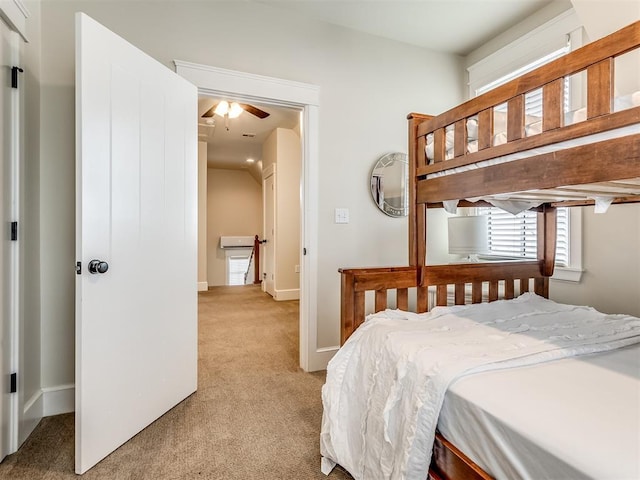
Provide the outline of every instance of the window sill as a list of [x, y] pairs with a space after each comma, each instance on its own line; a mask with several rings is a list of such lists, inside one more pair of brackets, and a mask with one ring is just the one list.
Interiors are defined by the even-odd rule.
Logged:
[[582, 274], [585, 270], [575, 268], [561, 267], [557, 267], [554, 269], [554, 273], [551, 279], [566, 282], [579, 283], [581, 279]]

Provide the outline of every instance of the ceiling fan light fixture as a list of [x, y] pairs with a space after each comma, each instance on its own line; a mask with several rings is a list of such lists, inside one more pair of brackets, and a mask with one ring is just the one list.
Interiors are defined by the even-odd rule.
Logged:
[[219, 102], [214, 111], [214, 113], [222, 117], [224, 117], [229, 111], [230, 107], [228, 102], [224, 100], [220, 102]]
[[248, 163], [253, 163], [256, 161], [252, 158], [247, 158], [246, 161]]
[[232, 102], [229, 107], [228, 112], [229, 118], [236, 118], [244, 111], [242, 107], [236, 102]]

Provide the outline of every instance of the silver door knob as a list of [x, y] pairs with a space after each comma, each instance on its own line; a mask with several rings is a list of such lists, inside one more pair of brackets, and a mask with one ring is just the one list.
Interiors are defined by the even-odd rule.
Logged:
[[108, 271], [109, 266], [107, 262], [95, 259], [89, 262], [88, 269], [91, 274], [98, 274], [98, 273], [102, 274]]

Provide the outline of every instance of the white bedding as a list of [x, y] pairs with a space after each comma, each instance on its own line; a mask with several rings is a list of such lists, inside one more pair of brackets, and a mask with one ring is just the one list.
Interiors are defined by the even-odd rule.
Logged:
[[498, 480], [539, 479], [555, 479], [632, 480], [640, 478], [640, 343], [617, 350], [593, 355], [570, 358], [528, 367], [487, 372], [462, 378], [448, 388], [438, 422], [439, 432]]
[[324, 408], [321, 437], [322, 471], [327, 474], [337, 462], [357, 479], [424, 479], [428, 469], [437, 420], [447, 387], [456, 379], [472, 373], [532, 364], [618, 348], [640, 341], [640, 319], [626, 316], [604, 315], [590, 308], [562, 305], [529, 293], [516, 299], [469, 306], [438, 307], [422, 315], [390, 310], [368, 317], [333, 358], [327, 369], [327, 381], [322, 391]]

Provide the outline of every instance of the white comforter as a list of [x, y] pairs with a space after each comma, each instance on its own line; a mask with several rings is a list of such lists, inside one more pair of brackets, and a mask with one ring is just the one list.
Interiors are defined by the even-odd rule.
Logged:
[[605, 351], [640, 342], [640, 318], [620, 315], [606, 315], [587, 307], [563, 305], [529, 293], [516, 299], [468, 306], [438, 307], [425, 315], [389, 310], [373, 315], [353, 334], [328, 365], [327, 380], [322, 392], [324, 410], [321, 437], [322, 471], [327, 475], [337, 462], [357, 479], [426, 479], [438, 416], [447, 387], [459, 377], [477, 372], [533, 364], [578, 355]]

